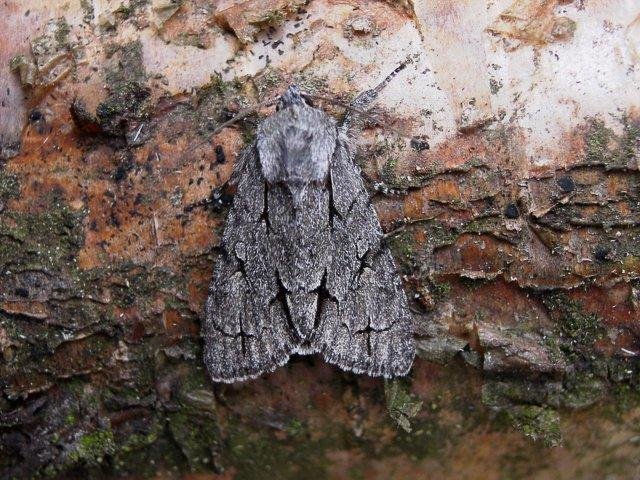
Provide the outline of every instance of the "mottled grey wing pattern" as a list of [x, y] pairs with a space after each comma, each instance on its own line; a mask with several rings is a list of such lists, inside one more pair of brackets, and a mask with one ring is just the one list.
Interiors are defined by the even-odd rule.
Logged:
[[236, 170], [237, 193], [230, 211], [221, 246], [221, 255], [215, 267], [204, 319], [205, 362], [214, 381], [233, 382], [251, 378], [285, 363], [291, 353], [321, 352], [326, 360], [350, 371], [388, 377], [406, 374], [415, 358], [410, 312], [390, 252], [382, 242], [382, 231], [344, 134], [326, 114], [307, 105], [293, 86], [281, 98], [282, 109], [260, 124], [257, 142], [242, 154]]
[[369, 375], [390, 377], [406, 374], [410, 368], [414, 357], [414, 348], [412, 322], [405, 296], [389, 250], [382, 242], [382, 231], [374, 209], [370, 202], [358, 168], [351, 160], [346, 139], [339, 139], [330, 170], [331, 189], [333, 202], [331, 211], [333, 252], [327, 271], [326, 290], [321, 305], [320, 323], [313, 336], [312, 345], [323, 354], [326, 360], [348, 370]]
[[279, 294], [279, 287], [275, 269], [270, 260], [265, 203], [267, 189], [258, 162], [255, 147], [245, 151], [239, 161], [237, 172], [237, 193], [228, 217], [223, 237], [220, 256], [216, 264], [205, 309], [205, 318], [203, 326], [204, 347], [204, 359], [213, 380], [221, 382], [234, 382], [254, 377], [286, 363], [292, 350], [299, 342], [289, 324], [285, 305]]
[[[287, 301], [288, 312], [291, 317], [291, 322], [301, 340], [307, 340], [316, 322], [316, 312], [319, 300], [318, 295], [326, 268], [327, 259], [331, 257], [332, 245], [329, 210], [329, 194], [324, 185], [309, 184], [298, 198], [296, 209], [294, 205], [294, 198], [286, 187], [275, 185], [269, 188], [268, 201], [270, 214], [269, 235], [269, 242], [271, 249], [271, 258], [277, 270], [281, 290]], [[305, 342], [297, 349], [302, 352], [310, 351]]]

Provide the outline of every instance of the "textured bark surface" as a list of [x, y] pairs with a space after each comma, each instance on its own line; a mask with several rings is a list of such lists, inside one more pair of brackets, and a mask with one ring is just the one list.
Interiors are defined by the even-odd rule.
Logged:
[[[6, 0], [0, 3], [0, 285], [0, 478], [93, 477], [262, 479], [551, 478], [637, 478], [640, 471], [640, 6], [625, 2], [539, 0], [374, 2], [286, 1], [206, 2], [80, 0], [66, 3]], [[414, 312], [418, 357], [408, 378], [390, 382], [344, 373], [315, 357], [296, 357], [286, 366], [255, 381], [234, 385], [211, 385], [203, 366], [200, 318], [233, 190], [223, 188], [241, 148], [250, 141], [266, 108], [212, 137], [213, 129], [243, 108], [279, 95], [289, 83], [346, 101], [377, 82], [408, 57], [410, 66], [383, 92], [363, 133], [358, 160], [384, 230], [392, 233], [390, 244]], [[339, 118], [341, 109], [328, 103], [324, 108]], [[412, 142], [381, 126], [404, 131]]]

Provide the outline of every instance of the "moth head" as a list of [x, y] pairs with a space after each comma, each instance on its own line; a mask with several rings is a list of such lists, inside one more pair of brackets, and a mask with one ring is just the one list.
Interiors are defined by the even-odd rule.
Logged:
[[300, 105], [313, 106], [313, 105], [308, 96], [302, 92], [298, 86], [292, 83], [287, 89], [281, 96], [278, 101], [276, 105], [276, 111], [295, 105]]
[[312, 107], [297, 85], [290, 85], [277, 102], [277, 112], [262, 121], [257, 132], [257, 149], [265, 180], [270, 184], [279, 183], [286, 184], [292, 192], [304, 193], [306, 186], [311, 183], [321, 183], [326, 180], [337, 139], [337, 131], [335, 121], [323, 111]]

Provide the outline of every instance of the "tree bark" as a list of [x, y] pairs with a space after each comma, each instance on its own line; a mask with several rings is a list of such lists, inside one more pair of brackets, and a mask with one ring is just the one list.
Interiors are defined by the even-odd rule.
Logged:
[[[0, 8], [0, 169], [0, 478], [167, 477], [261, 479], [552, 478], [633, 478], [640, 474], [640, 76], [640, 7], [631, 3], [546, 0], [367, 2], [260, 0], [214, 2], [132, 1], [122, 4], [84, 0], [59, 4], [8, 0]], [[211, 384], [201, 358], [200, 318], [233, 190], [227, 186], [238, 152], [252, 141], [257, 123], [274, 108], [263, 105], [295, 82], [308, 92], [345, 102], [374, 85], [405, 60], [409, 66], [389, 84], [365, 119], [357, 158], [401, 274], [414, 316], [418, 354], [409, 377], [388, 381], [345, 373], [314, 356], [298, 356], [274, 373], [238, 385]], [[214, 135], [215, 128], [254, 104], [257, 111]], [[336, 102], [318, 102], [337, 119], [344, 111]]]

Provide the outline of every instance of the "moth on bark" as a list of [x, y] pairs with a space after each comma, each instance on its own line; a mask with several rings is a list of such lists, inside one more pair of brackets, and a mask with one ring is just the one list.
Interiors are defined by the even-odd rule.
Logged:
[[411, 367], [415, 352], [411, 315], [391, 253], [383, 241], [383, 233], [354, 159], [354, 146], [350, 140], [353, 128], [353, 113], [369, 105], [402, 65], [374, 89], [366, 91], [358, 96], [342, 122], [338, 123], [323, 111], [313, 107], [294, 84], [278, 100], [277, 111], [259, 125], [255, 142], [240, 154], [234, 173], [237, 190], [223, 234], [220, 257], [215, 265], [203, 321], [204, 360], [214, 382], [233, 383], [256, 377], [286, 363], [291, 354], [320, 353], [329, 362], [349, 371], [387, 377], [405, 375]]

